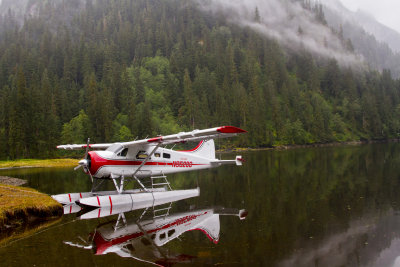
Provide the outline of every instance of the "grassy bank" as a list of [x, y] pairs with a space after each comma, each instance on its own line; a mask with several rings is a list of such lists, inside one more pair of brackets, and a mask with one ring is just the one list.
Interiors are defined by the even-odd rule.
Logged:
[[22, 160], [4, 161], [0, 161], [0, 169], [5, 168], [12, 168], [31, 167], [66, 167], [75, 166], [77, 165], [79, 160], [75, 159], [20, 159]]
[[61, 216], [63, 212], [62, 206], [57, 202], [47, 195], [30, 188], [20, 187], [8, 185], [0, 184], [0, 229], [12, 228], [27, 223], [39, 220], [48, 220], [48, 219]]

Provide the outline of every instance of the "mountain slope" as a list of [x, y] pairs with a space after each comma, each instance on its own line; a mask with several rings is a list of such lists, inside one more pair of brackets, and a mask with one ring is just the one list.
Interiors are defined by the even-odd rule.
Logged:
[[354, 12], [349, 10], [342, 4], [337, 0], [325, 0], [324, 3], [325, 7], [329, 7], [329, 12], [334, 12], [337, 19], [329, 19], [334, 27], [337, 28], [346, 21], [351, 24], [356, 25], [363, 28], [367, 33], [371, 34], [380, 42], [386, 43], [393, 51], [398, 52], [400, 51], [400, 33], [386, 26], [379, 22], [372, 16], [360, 10]]
[[341, 3], [336, 0], [330, 0], [325, 2], [324, 13], [328, 24], [342, 34], [345, 39], [350, 39], [354, 48], [357, 53], [361, 54], [372, 69], [376, 69], [381, 71], [384, 69], [389, 69], [396, 78], [400, 77], [400, 52], [400, 34], [393, 30], [381, 24], [371, 17], [361, 12], [352, 12], [345, 8]]
[[[158, 0], [114, 1], [85, 1], [85, 8], [75, 9], [76, 1], [53, 2], [49, 9], [44, 5], [41, 11], [30, 17], [21, 25], [8, 14], [0, 18], [4, 23], [0, 24], [0, 158], [43, 157], [56, 155], [55, 146], [61, 143], [83, 143], [89, 135], [94, 142], [124, 141], [149, 135], [166, 134], [196, 128], [200, 129], [217, 125], [234, 125], [246, 129], [249, 133], [234, 140], [226, 140], [223, 145], [262, 147], [284, 144], [299, 144], [368, 139], [380, 139], [397, 137], [400, 130], [400, 105], [399, 81], [393, 80], [387, 72], [357, 72], [339, 65], [335, 59], [309, 52], [305, 46], [294, 49], [247, 26], [239, 25], [223, 14], [207, 13], [198, 3], [176, 0]], [[324, 18], [309, 18], [324, 27]], [[260, 24], [255, 16], [251, 16], [255, 24]], [[308, 17], [314, 14], [304, 9]], [[304, 8], [297, 3], [295, 8]]]

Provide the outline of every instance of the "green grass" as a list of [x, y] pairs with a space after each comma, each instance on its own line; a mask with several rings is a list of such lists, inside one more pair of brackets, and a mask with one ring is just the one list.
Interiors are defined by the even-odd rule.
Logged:
[[29, 188], [0, 184], [0, 229], [6, 224], [12, 223], [19, 220], [26, 221], [32, 216], [45, 219], [51, 217], [62, 214], [62, 206], [48, 195], [41, 193], [36, 190]]
[[9, 168], [28, 167], [67, 167], [74, 166], [78, 165], [79, 160], [75, 159], [20, 159], [22, 160], [4, 161], [0, 161], [0, 168]]

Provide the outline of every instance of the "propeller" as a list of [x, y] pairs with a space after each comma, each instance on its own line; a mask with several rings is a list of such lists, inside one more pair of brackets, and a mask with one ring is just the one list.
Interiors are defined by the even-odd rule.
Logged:
[[88, 138], [86, 147], [84, 159], [80, 160], [78, 164], [80, 164], [74, 168], [75, 171], [82, 167], [85, 171], [86, 172], [90, 175], [91, 180], [93, 183], [93, 178], [90, 172], [90, 166], [89, 168], [90, 162], [90, 158], [88, 154], [89, 148], [90, 138]]

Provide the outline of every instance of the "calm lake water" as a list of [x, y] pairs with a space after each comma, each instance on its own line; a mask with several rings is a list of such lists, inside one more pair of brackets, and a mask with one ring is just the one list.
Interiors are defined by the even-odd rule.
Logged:
[[[264, 266], [400, 266], [400, 144], [375, 144], [371, 145], [298, 149], [286, 151], [266, 151], [241, 153], [247, 161], [243, 167], [225, 166], [212, 170], [168, 176], [174, 189], [190, 189], [200, 186], [200, 197], [179, 201], [172, 204], [168, 217], [193, 215], [200, 212], [217, 213], [221, 211], [234, 214], [243, 208], [249, 213], [243, 221], [237, 216], [220, 216], [211, 223], [212, 232], [219, 233], [218, 243], [202, 231], [188, 231], [160, 247], [141, 239], [121, 247], [111, 247], [107, 254], [99, 255], [100, 245], [92, 246], [94, 237], [108, 226], [115, 226], [118, 215], [81, 221], [76, 214], [64, 215], [61, 221], [30, 235], [0, 247], [0, 266], [130, 266], [135, 265], [152, 266], [144, 261], [182, 265], [187, 263], [191, 265]], [[89, 191], [91, 184], [87, 176], [80, 171], [75, 172], [70, 169], [32, 169], [1, 171], [0, 175], [7, 175], [26, 179], [29, 186], [50, 194]], [[143, 209], [126, 213], [127, 225], [135, 225], [142, 213]], [[224, 154], [222, 158], [230, 158], [234, 155]], [[150, 223], [143, 218], [139, 222]]]

